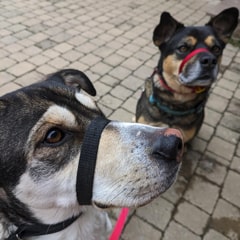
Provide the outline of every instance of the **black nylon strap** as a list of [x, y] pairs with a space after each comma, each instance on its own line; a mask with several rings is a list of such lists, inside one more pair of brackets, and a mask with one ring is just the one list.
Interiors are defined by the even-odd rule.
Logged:
[[107, 119], [102, 117], [97, 117], [91, 122], [86, 131], [83, 141], [78, 168], [76, 188], [77, 198], [80, 205], [91, 205], [92, 196], [93, 184], [95, 167], [96, 163], [98, 148], [99, 143], [102, 132], [105, 126], [111, 121]]
[[38, 236], [50, 234], [58, 232], [66, 228], [74, 222], [82, 213], [78, 214], [80, 215], [74, 216], [64, 221], [56, 224], [46, 225], [48, 224], [43, 224], [25, 225], [25, 224], [18, 227], [18, 229], [7, 238], [5, 239], [8, 240], [19, 240], [23, 239], [27, 237], [34, 236]]

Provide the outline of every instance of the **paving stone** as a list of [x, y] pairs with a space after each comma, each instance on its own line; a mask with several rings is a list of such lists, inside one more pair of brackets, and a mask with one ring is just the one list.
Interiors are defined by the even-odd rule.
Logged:
[[[235, 98], [232, 98], [229, 105], [227, 109], [227, 111], [235, 115], [240, 117], [240, 113], [239, 109], [240, 103], [240, 99], [233, 97]], [[237, 91], [236, 92], [237, 94]]]
[[95, 88], [97, 92], [97, 96], [100, 97], [104, 96], [105, 95], [109, 92], [110, 92], [111, 89], [112, 88], [107, 85], [101, 82], [96, 82], [94, 85]]
[[223, 88], [217, 86], [213, 89], [213, 93], [220, 96], [225, 98], [227, 99], [231, 99], [233, 95], [233, 92]]
[[133, 57], [130, 58], [126, 60], [121, 64], [122, 66], [127, 68], [131, 70], [135, 70], [140, 67], [143, 63], [143, 61], [141, 61]]
[[238, 80], [239, 73], [229, 70], [226, 70], [223, 76], [225, 78], [238, 83], [237, 78]]
[[12, 81], [14, 78], [14, 76], [6, 72], [0, 72], [0, 86], [1, 86], [7, 83]]
[[202, 125], [200, 130], [198, 134], [198, 137], [203, 139], [204, 140], [209, 141], [212, 136], [214, 132], [214, 128], [213, 127], [208, 125], [204, 123], [202, 124], [204, 125]]
[[236, 116], [236, 113], [235, 115], [231, 113], [227, 112], [225, 112], [223, 117], [221, 121], [221, 124], [228, 128], [230, 128], [230, 129], [239, 133], [240, 133], [240, 123], [239, 125], [240, 120], [240, 116]]
[[174, 208], [174, 205], [164, 199], [160, 197], [160, 198], [155, 199], [154, 201], [147, 205], [143, 207], [138, 208], [136, 211], [136, 215], [140, 217], [158, 228], [159, 229], [164, 230], [166, 227], [171, 218], [171, 215]]
[[102, 99], [101, 97], [101, 102], [100, 100], [101, 104], [102, 104], [114, 110], [120, 106], [122, 102], [122, 101], [116, 98], [112, 98], [114, 97], [110, 95], [108, 95], [104, 96]]
[[237, 189], [240, 189], [240, 175], [235, 172], [231, 171], [229, 171], [226, 179], [224, 185], [222, 193], [223, 198], [224, 198], [229, 201], [233, 203], [237, 206], [240, 207], [240, 191], [237, 191]]
[[210, 151], [216, 154], [217, 155], [221, 156], [227, 159], [231, 160], [233, 156], [235, 148], [234, 144], [230, 143], [229, 142], [222, 139], [214, 136], [211, 140], [207, 148]]
[[22, 62], [15, 65], [8, 69], [8, 72], [15, 76], [19, 77], [20, 76], [34, 69], [35, 66], [34, 65], [29, 63], [25, 61], [26, 62]]
[[29, 62], [37, 66], [39, 66], [43, 64], [44, 64], [49, 61], [49, 58], [43, 55], [39, 54], [32, 57], [33, 58], [28, 59], [28, 63]]
[[211, 126], [215, 127], [217, 125], [221, 118], [221, 114], [207, 107], [205, 109], [205, 115], [204, 122], [210, 125]]
[[67, 43], [63, 43], [56, 45], [53, 49], [61, 53], [65, 53], [73, 48], [73, 46]]
[[130, 76], [131, 71], [123, 67], [119, 66], [120, 67], [117, 67], [110, 71], [109, 74], [114, 77], [121, 80], [125, 79], [129, 74]]
[[[184, 195], [184, 198], [189, 201], [193, 204], [199, 207], [203, 210], [210, 214], [213, 210], [219, 195], [219, 189], [218, 187], [203, 179], [199, 177], [195, 176], [191, 179], [190, 185]], [[205, 197], [208, 196], [207, 198]]]
[[4, 58], [2, 59], [1, 60], [0, 71], [4, 70], [12, 66], [17, 62], [9, 58]]
[[231, 166], [231, 169], [239, 172], [240, 174], [240, 157], [235, 156], [233, 159]]
[[190, 149], [187, 149], [187, 152], [183, 155], [183, 159], [181, 169], [181, 176], [182, 176], [187, 179], [190, 179], [195, 171], [196, 168], [198, 164], [199, 160], [201, 156], [201, 154], [197, 152]]
[[75, 61], [83, 56], [83, 54], [74, 49], [75, 50], [70, 50], [66, 52], [63, 54], [62, 55], [63, 58], [70, 62], [71, 62]]
[[180, 176], [183, 174], [179, 174], [179, 175], [176, 181], [171, 187], [170, 189], [169, 189], [164, 193], [162, 195], [163, 198], [168, 200], [169, 201], [174, 204], [177, 204], [180, 199], [183, 195], [186, 189], [187, 185], [187, 181], [184, 177]]
[[201, 238], [190, 231], [179, 224], [173, 221], [172, 221], [168, 227], [164, 235], [163, 240], [183, 239], [186, 240], [200, 240]]
[[124, 61], [125, 58], [115, 53], [112, 54], [103, 59], [103, 62], [107, 63], [107, 64], [115, 67], [119, 65], [120, 63]]
[[126, 228], [122, 236], [122, 239], [125, 240], [144, 240], [148, 239], [155, 240], [159, 240], [161, 237], [161, 232], [157, 230], [150, 225], [145, 222], [139, 218], [134, 216], [129, 223]]
[[113, 96], [118, 98], [124, 100], [128, 99], [132, 94], [132, 91], [129, 90], [125, 88], [120, 85], [117, 86], [111, 90], [111, 95], [113, 95]]
[[136, 106], [137, 100], [132, 98], [129, 98], [123, 103], [122, 108], [130, 112], [131, 114], [132, 112], [132, 116], [135, 116]]
[[60, 57], [58, 57], [54, 59], [49, 61], [48, 64], [52, 66], [57, 69], [59, 69], [66, 68], [66, 67], [69, 63], [69, 62]]
[[218, 125], [216, 131], [215, 135], [230, 142], [235, 144], [239, 142], [240, 134], [237, 132], [233, 131], [228, 128], [225, 127], [221, 125]]
[[100, 80], [102, 82], [108, 85], [113, 87], [118, 85], [120, 81], [120, 80], [108, 75], [104, 75]]
[[92, 66], [93, 66], [97, 63], [101, 61], [101, 58], [91, 53], [90, 53], [86, 55], [80, 59], [80, 61], [87, 65], [91, 67]]
[[230, 239], [226, 237], [220, 233], [212, 229], [210, 229], [204, 237], [203, 240], [228, 240]]
[[237, 87], [237, 83], [233, 81], [226, 79], [222, 78], [218, 81], [217, 85], [222, 87], [231, 91], [234, 91]]
[[110, 71], [111, 67], [108, 65], [104, 63], [100, 62], [91, 67], [91, 69], [94, 73], [95, 72], [100, 75], [103, 75]]
[[191, 142], [191, 148], [196, 151], [203, 152], [204, 152], [207, 146], [207, 142], [204, 140], [198, 137], [195, 137]]
[[228, 102], [228, 100], [224, 98], [213, 93], [211, 93], [209, 98], [207, 102], [207, 107], [211, 108], [211, 109], [220, 113], [225, 112], [223, 111], [227, 108]]
[[110, 119], [115, 120], [126, 122], [132, 122], [132, 117], [133, 117], [132, 113], [131, 113], [128, 111], [124, 109], [120, 108], [117, 110], [113, 111], [113, 112], [109, 117]]
[[[175, 220], [188, 228], [195, 233], [199, 235], [203, 234], [209, 218], [209, 215], [202, 211], [200, 209], [185, 201], [183, 202], [181, 202], [178, 206], [177, 211], [174, 217]], [[188, 214], [191, 213], [191, 215]]]
[[240, 227], [239, 229], [240, 223], [240, 210], [234, 206], [224, 200], [220, 199], [218, 202], [209, 225], [210, 225], [210, 227], [219, 232], [227, 236], [232, 240], [238, 240], [240, 235]]
[[204, 155], [199, 163], [196, 173], [204, 177], [220, 186], [222, 184], [225, 179], [225, 178], [227, 171], [226, 167], [217, 163], [217, 162], [212, 159], [208, 157], [206, 159], [206, 155]]
[[14, 82], [22, 86], [27, 86], [34, 83], [38, 82], [44, 79], [45, 75], [39, 73], [35, 71], [31, 71], [33, 72], [30, 72], [21, 77], [17, 78]]
[[20, 88], [20, 85], [18, 85], [14, 83], [10, 82], [11, 83], [8, 83], [0, 87], [0, 96], [1, 96], [12, 91], [14, 91]]

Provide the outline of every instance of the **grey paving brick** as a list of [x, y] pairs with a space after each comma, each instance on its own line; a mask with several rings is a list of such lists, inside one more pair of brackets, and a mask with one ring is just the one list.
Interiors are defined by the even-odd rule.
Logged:
[[227, 159], [231, 160], [233, 156], [235, 148], [234, 144], [229, 143], [229, 142], [222, 139], [214, 136], [211, 140], [207, 148], [210, 152], [211, 151], [217, 155], [221, 156]]
[[189, 187], [185, 193], [184, 198], [189, 201], [193, 204], [199, 207], [203, 210], [210, 214], [211, 213], [213, 212], [214, 208], [215, 205], [219, 195], [219, 187], [216, 186], [207, 181], [202, 178], [195, 176], [194, 176], [191, 181]]
[[118, 110], [114, 110], [112, 114], [109, 117], [110, 119], [115, 120], [127, 122], [132, 122], [133, 114], [130, 112], [124, 109], [120, 108]]
[[239, 123], [240, 119], [240, 116], [235, 115], [237, 114], [228, 113], [230, 112], [225, 112], [223, 117], [221, 121], [221, 124], [228, 128], [230, 128], [230, 129], [239, 133], [240, 131], [240, 127]]
[[10, 82], [0, 87], [0, 96], [1, 96], [12, 91], [19, 89], [21, 86], [16, 84], [12, 82]]
[[222, 185], [225, 179], [227, 172], [227, 168], [224, 166], [217, 163], [217, 161], [205, 156], [203, 156], [200, 162], [196, 171], [196, 173], [215, 183], [220, 186]]
[[207, 106], [213, 110], [216, 111], [220, 113], [224, 112], [224, 111], [226, 108], [228, 104], [228, 100], [224, 98], [213, 93], [211, 93], [209, 98], [207, 102]]
[[[178, 205], [177, 211], [174, 217], [175, 220], [188, 228], [195, 233], [199, 235], [202, 235], [204, 231], [207, 224], [208, 220], [210, 216], [198, 208], [191, 204], [185, 201]], [[190, 212], [191, 214], [191, 215], [189, 214]]]
[[229, 171], [226, 179], [224, 185], [222, 193], [223, 198], [224, 198], [230, 202], [231, 202], [237, 206], [240, 207], [240, 191], [237, 191], [238, 188], [239, 190], [240, 182], [240, 175], [235, 172], [231, 171]]
[[204, 237], [203, 240], [228, 240], [230, 239], [226, 237], [220, 233], [212, 229], [210, 229]]
[[117, 86], [111, 90], [111, 95], [113, 95], [113, 96], [118, 98], [124, 100], [128, 99], [133, 93], [132, 91], [127, 89], [120, 85]]
[[174, 205], [162, 198], [156, 198], [152, 203], [145, 206], [137, 209], [136, 214], [138, 216], [155, 226], [159, 229], [164, 230], [166, 230], [165, 229], [171, 218], [171, 215], [174, 208]]
[[217, 204], [215, 211], [214, 210], [213, 216], [209, 225], [215, 230], [227, 236], [232, 240], [238, 240], [240, 235], [240, 227], [239, 229], [240, 220], [239, 222], [240, 217], [240, 213], [239, 209], [224, 200], [220, 199]]
[[180, 199], [183, 195], [186, 189], [187, 185], [187, 181], [184, 177], [180, 176], [179, 175], [177, 180], [169, 190], [162, 194], [162, 197], [168, 200], [169, 201], [174, 204], [177, 204]]
[[183, 239], [186, 240], [200, 240], [201, 238], [184, 227], [177, 223], [173, 221], [172, 221], [168, 227], [163, 238], [163, 240]]
[[161, 236], [161, 232], [155, 229], [150, 225], [145, 222], [139, 218], [134, 216], [131, 220], [130, 222], [127, 226], [122, 236], [122, 239], [125, 240], [145, 240], [149, 239], [154, 240], [159, 240]]
[[34, 69], [35, 66], [32, 64], [25, 61], [20, 63], [19, 63], [13, 66], [8, 69], [8, 72], [17, 77], [18, 77]]

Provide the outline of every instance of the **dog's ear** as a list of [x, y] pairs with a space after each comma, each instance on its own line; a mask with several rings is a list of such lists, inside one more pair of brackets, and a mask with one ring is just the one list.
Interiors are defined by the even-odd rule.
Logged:
[[222, 39], [226, 44], [238, 24], [239, 11], [237, 8], [233, 7], [224, 10], [216, 16], [212, 18], [211, 19], [206, 25], [211, 26], [216, 32], [220, 38], [221, 39]]
[[177, 30], [184, 27], [185, 26], [181, 23], [177, 21], [167, 12], [163, 12], [161, 15], [160, 19], [160, 23], [158, 24], [154, 30], [153, 35], [153, 41], [155, 45], [159, 47], [161, 45], [165, 42], [168, 41]]
[[96, 91], [92, 83], [86, 75], [82, 72], [78, 70], [72, 69], [64, 69], [50, 76], [49, 80], [56, 78], [56, 80], [60, 76], [63, 80], [66, 85], [74, 88], [79, 91], [82, 89], [92, 96], [96, 96]]

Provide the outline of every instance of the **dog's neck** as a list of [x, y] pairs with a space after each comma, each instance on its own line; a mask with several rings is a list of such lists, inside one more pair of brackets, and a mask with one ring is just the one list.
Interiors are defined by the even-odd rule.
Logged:
[[[34, 238], [35, 240], [59, 240], [68, 239], [70, 235], [72, 240], [78, 240], [93, 239], [91, 240], [100, 239], [105, 240], [111, 229], [111, 224], [106, 213], [95, 208], [91, 206], [86, 207], [81, 207], [82, 214], [72, 223], [66, 228], [58, 232], [52, 234], [42, 235]], [[70, 209], [67, 211], [62, 211], [62, 209], [50, 209], [40, 210], [35, 213], [45, 224], [55, 224], [62, 221], [66, 220], [65, 216], [71, 216], [74, 212], [76, 215], [75, 209]], [[0, 216], [0, 239], [6, 239], [11, 233], [16, 231], [17, 227], [8, 222], [3, 216]], [[26, 239], [33, 239], [29, 237]], [[103, 236], [102, 238], [98, 236]], [[42, 220], [45, 219], [45, 221]]]
[[181, 102], [182, 100], [186, 101], [190, 101], [196, 98], [196, 95], [200, 94], [208, 90], [207, 88], [195, 87], [188, 87], [183, 85], [179, 83], [178, 79], [178, 75], [170, 75], [162, 71], [161, 67], [156, 67], [152, 75], [153, 81], [154, 86], [164, 91], [169, 93], [168, 96], [173, 95], [174, 99]]

